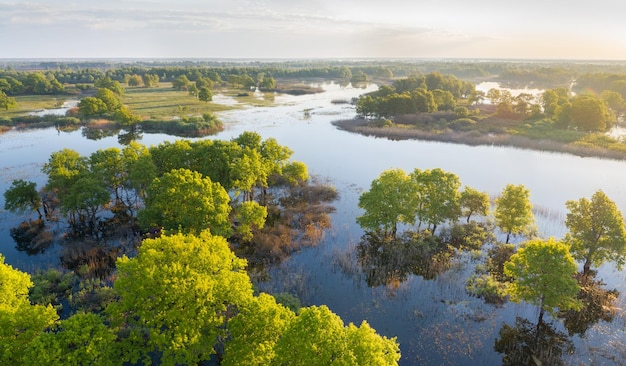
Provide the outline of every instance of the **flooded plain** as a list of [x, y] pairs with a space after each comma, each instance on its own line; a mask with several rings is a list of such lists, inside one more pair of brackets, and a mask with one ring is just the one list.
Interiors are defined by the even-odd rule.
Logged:
[[[356, 246], [364, 233], [354, 220], [361, 213], [357, 205], [359, 196], [383, 170], [400, 167], [405, 170], [440, 168], [458, 175], [462, 183], [496, 197], [508, 183], [521, 184], [530, 189], [539, 231], [543, 237], [562, 237], [567, 229], [562, 225], [567, 213], [564, 202], [590, 196], [600, 188], [626, 214], [626, 162], [577, 157], [569, 155], [490, 146], [472, 146], [412, 140], [396, 141], [354, 134], [336, 129], [330, 122], [355, 116], [354, 106], [336, 101], [345, 101], [376, 88], [373, 84], [362, 88], [327, 83], [319, 85], [327, 91], [318, 94], [299, 96], [275, 95], [273, 107], [252, 107], [218, 113], [219, 118], [226, 124], [225, 130], [209, 139], [230, 139], [245, 131], [256, 131], [264, 138], [273, 137], [294, 151], [292, 159], [304, 162], [311, 173], [335, 186], [340, 194], [332, 220], [332, 226], [318, 245], [298, 252], [270, 271], [271, 279], [259, 285], [262, 290], [291, 293], [298, 296], [304, 305], [325, 304], [347, 322], [358, 323], [366, 319], [380, 334], [398, 337], [402, 353], [401, 365], [450, 365], [501, 364], [504, 354], [495, 351], [497, 341], [507, 334], [523, 339], [528, 331], [523, 320], [535, 323], [538, 313], [536, 307], [511, 303], [495, 306], [468, 295], [465, 290], [465, 281], [484, 257], [477, 253], [457, 253], [444, 270], [433, 278], [413, 274], [374, 281], [358, 262]], [[50, 154], [63, 148], [71, 148], [86, 156], [96, 150], [119, 145], [115, 136], [95, 141], [84, 138], [80, 131], [65, 133], [53, 129], [13, 131], [0, 135], [0, 191], [4, 192], [14, 179], [27, 179], [43, 185], [45, 177], [39, 170]], [[569, 335], [561, 320], [548, 319], [556, 335], [561, 334], [573, 347], [554, 352], [564, 364], [626, 364], [626, 311], [621, 309], [610, 322], [599, 320], [582, 334]], [[24, 219], [0, 212], [0, 250], [8, 263], [26, 271], [58, 263], [56, 248], [32, 257], [17, 250], [8, 232]], [[626, 271], [619, 271], [608, 263], [599, 269], [598, 277], [604, 281], [607, 289], [617, 289], [620, 293], [616, 306], [626, 310]], [[160, 134], [143, 134], [141, 144], [150, 145], [177, 138]], [[4, 198], [0, 196], [0, 207], [4, 206]]]

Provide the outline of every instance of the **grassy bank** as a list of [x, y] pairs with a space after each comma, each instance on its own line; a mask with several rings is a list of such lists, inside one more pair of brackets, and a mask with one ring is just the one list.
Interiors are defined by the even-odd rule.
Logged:
[[410, 127], [406, 125], [395, 125], [388, 127], [374, 127], [368, 124], [369, 120], [359, 119], [353, 119], [333, 122], [340, 129], [365, 135], [398, 140], [415, 139], [420, 140], [456, 143], [474, 146], [484, 145], [499, 146], [507, 146], [525, 149], [565, 153], [585, 157], [596, 157], [620, 160], [626, 160], [626, 146], [622, 143], [617, 142], [602, 135], [588, 135], [580, 133], [574, 134], [570, 133], [547, 138], [544, 134], [544, 138], [526, 136], [519, 133], [484, 133], [477, 130], [466, 131], [438, 130], [432, 130], [428, 131]]

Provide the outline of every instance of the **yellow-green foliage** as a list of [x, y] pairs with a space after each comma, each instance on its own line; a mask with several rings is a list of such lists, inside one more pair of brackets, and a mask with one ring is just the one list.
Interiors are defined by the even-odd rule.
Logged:
[[22, 358], [29, 343], [47, 328], [53, 325], [58, 318], [57, 314], [52, 306], [31, 305], [28, 296], [29, 288], [33, 285], [29, 275], [15, 269], [4, 263], [4, 257], [0, 254], [0, 364], [7, 365], [15, 365], [22, 364]]

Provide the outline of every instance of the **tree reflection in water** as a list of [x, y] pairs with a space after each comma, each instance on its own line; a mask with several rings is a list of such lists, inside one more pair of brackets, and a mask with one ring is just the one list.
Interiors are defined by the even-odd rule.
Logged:
[[10, 229], [10, 235], [16, 243], [16, 250], [23, 251], [29, 255], [34, 255], [44, 253], [46, 249], [50, 248], [54, 242], [54, 234], [48, 229], [47, 229], [43, 220], [39, 219], [40, 220], [28, 221], [24, 221], [17, 227]]
[[498, 352], [504, 354], [502, 365], [566, 365], [562, 358], [564, 353], [574, 353], [574, 347], [572, 342], [565, 333], [557, 331], [549, 324], [542, 322], [536, 325], [527, 320], [516, 316], [515, 325], [504, 324], [499, 332], [499, 338], [495, 339], [494, 349]]
[[425, 279], [433, 279], [450, 267], [451, 260], [455, 252], [454, 248], [443, 242], [442, 238], [425, 233], [418, 233], [406, 232], [401, 236], [395, 239], [375, 232], [367, 232], [356, 247], [357, 253], [357, 261], [363, 272], [368, 286], [373, 287], [397, 284], [406, 280], [409, 274], [421, 276]]
[[570, 335], [577, 335], [583, 336], [590, 327], [601, 320], [611, 323], [618, 310], [615, 306], [615, 302], [620, 294], [617, 290], [607, 290], [602, 287], [606, 284], [600, 280], [595, 279], [596, 272], [594, 271], [587, 276], [582, 273], [577, 273], [577, 279], [581, 289], [577, 298], [583, 303], [583, 308], [579, 311], [561, 311], [558, 316], [564, 320], [564, 324]]

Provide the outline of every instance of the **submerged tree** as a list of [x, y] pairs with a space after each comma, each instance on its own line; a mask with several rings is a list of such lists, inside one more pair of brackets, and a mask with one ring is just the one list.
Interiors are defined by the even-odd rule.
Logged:
[[358, 224], [365, 229], [374, 230], [378, 230], [382, 228], [385, 235], [390, 235], [395, 238], [397, 231], [397, 227], [399, 223], [410, 223], [413, 216], [412, 212], [413, 208], [409, 205], [411, 192], [408, 177], [402, 169], [395, 169], [385, 171], [371, 183], [370, 190], [362, 193], [359, 199], [359, 208], [364, 209], [364, 214], [356, 218]]
[[501, 230], [507, 234], [505, 243], [509, 243], [510, 235], [517, 235], [528, 231], [534, 224], [534, 217], [532, 211], [532, 205], [529, 198], [530, 192], [527, 188], [522, 185], [517, 185], [507, 184], [504, 189], [500, 197], [496, 198], [495, 202], [496, 206], [494, 214], [495, 216], [496, 224]]
[[603, 191], [599, 190], [592, 195], [591, 200], [583, 197], [577, 201], [567, 201], [566, 206], [570, 211], [567, 215], [565, 223], [569, 230], [565, 236], [564, 241], [571, 245], [571, 251], [575, 259], [584, 261], [583, 274], [589, 274], [592, 265], [599, 266], [608, 261], [613, 261], [620, 268], [626, 260], [626, 232], [624, 218], [614, 202], [609, 199]]
[[446, 172], [441, 169], [437, 168], [430, 170], [425, 170], [415, 169], [410, 175], [410, 183], [409, 185], [411, 200], [408, 204], [414, 208], [413, 221], [426, 222], [433, 235], [438, 225], [449, 220], [453, 222], [457, 220], [461, 214], [460, 207], [460, 194], [459, 189], [461, 184], [458, 176], [452, 173]]
[[33, 210], [37, 212], [40, 219], [42, 218], [42, 213], [40, 209], [42, 201], [36, 189], [36, 183], [25, 181], [20, 179], [13, 181], [11, 187], [4, 192], [4, 196], [5, 200], [4, 209], [13, 212], [23, 212], [27, 210], [33, 211]]
[[479, 191], [470, 187], [465, 187], [461, 193], [460, 200], [460, 204], [463, 211], [463, 215], [467, 217], [466, 218], [467, 223], [469, 223], [470, 219], [473, 214], [478, 214], [484, 216], [488, 216], [490, 208], [490, 199], [488, 194], [484, 192]]
[[542, 323], [544, 312], [547, 311], [551, 314], [555, 314], [555, 309], [565, 310], [572, 309], [579, 309], [582, 305], [576, 297], [580, 288], [574, 277], [577, 267], [575, 262], [569, 251], [568, 245], [558, 242], [553, 238], [546, 240], [532, 240], [525, 243], [510, 259], [504, 266], [504, 274], [513, 278], [508, 290], [512, 301], [517, 302], [523, 300], [540, 308], [538, 325]]

